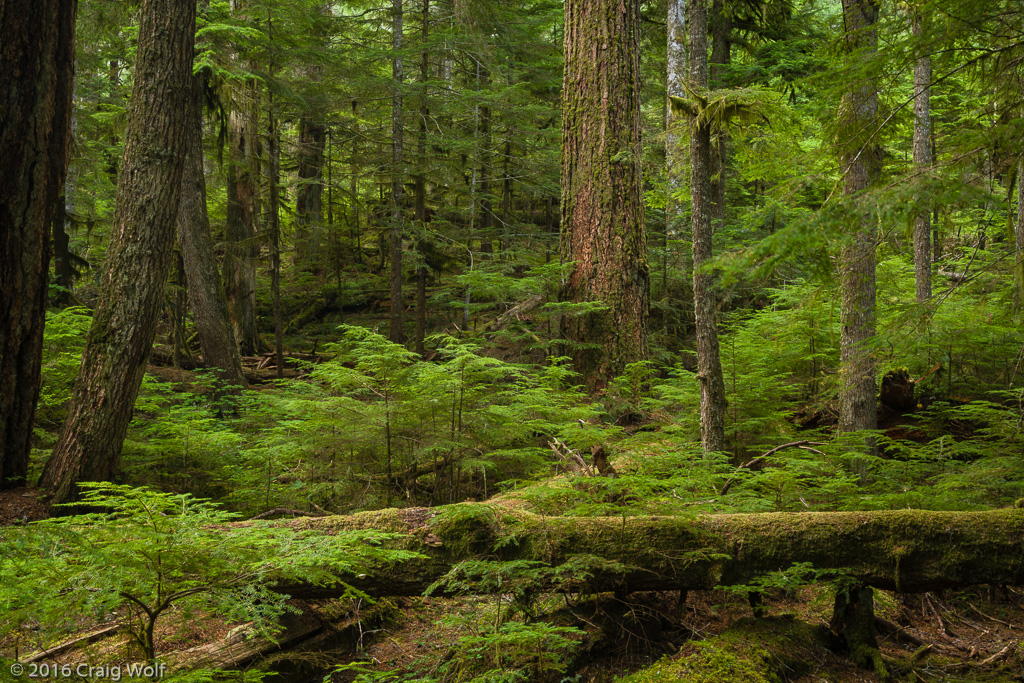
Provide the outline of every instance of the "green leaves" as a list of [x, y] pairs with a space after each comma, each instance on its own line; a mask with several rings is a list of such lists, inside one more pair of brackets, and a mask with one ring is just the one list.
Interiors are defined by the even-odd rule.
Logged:
[[111, 484], [81, 484], [85, 492], [79, 505], [95, 511], [32, 524], [28, 529], [4, 529], [0, 534], [0, 550], [6, 559], [0, 572], [0, 604], [8, 618], [0, 626], [6, 632], [21, 633], [20, 626], [30, 620], [39, 624], [37, 649], [47, 645], [48, 638], [70, 630], [79, 619], [120, 621], [147, 660], [157, 656], [152, 628], [172, 606], [182, 627], [192, 613], [216, 613], [234, 622], [251, 621], [267, 634], [276, 630], [276, 620], [286, 609], [288, 596], [274, 589], [280, 582], [335, 584], [356, 573], [369, 573], [377, 563], [411, 559], [414, 553], [382, 549], [381, 545], [390, 535], [377, 532], [340, 532], [332, 535], [300, 531], [260, 522], [228, 527], [238, 516], [187, 494], [172, 494]]

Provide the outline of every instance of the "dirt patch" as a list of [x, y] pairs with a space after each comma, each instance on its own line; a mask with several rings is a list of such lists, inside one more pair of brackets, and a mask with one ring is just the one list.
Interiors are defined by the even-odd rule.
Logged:
[[0, 492], [0, 526], [8, 526], [24, 524], [48, 518], [50, 516], [49, 503], [45, 500], [44, 493], [38, 489], [27, 487], [21, 487]]

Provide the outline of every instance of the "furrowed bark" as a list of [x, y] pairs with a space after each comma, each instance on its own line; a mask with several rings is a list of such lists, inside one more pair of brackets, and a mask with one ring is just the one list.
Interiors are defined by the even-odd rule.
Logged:
[[[840, 144], [840, 161], [844, 174], [844, 194], [855, 204], [850, 216], [852, 238], [842, 249], [839, 270], [841, 305], [840, 400], [839, 429], [843, 432], [874, 429], [876, 425], [875, 359], [870, 344], [876, 330], [876, 218], [866, 207], [856, 206], [880, 174], [882, 153], [873, 135], [879, 104], [877, 87], [871, 80], [865, 80], [853, 85], [840, 105], [839, 120], [844, 138]], [[855, 60], [858, 49], [871, 54], [877, 46], [878, 5], [876, 0], [843, 0], [848, 49]], [[867, 451], [874, 452], [874, 440], [869, 438], [865, 446]]]
[[33, 423], [39, 392], [50, 253], [50, 227], [66, 173], [70, 130], [76, 8], [76, 0], [5, 0], [0, 3], [0, 62], [4, 69], [0, 81], [0, 279], [0, 489], [23, 485], [27, 476]]
[[[984, 512], [885, 511], [711, 515], [691, 517], [573, 518], [540, 516], [496, 502], [438, 508], [389, 509], [343, 516], [291, 520], [280, 524], [298, 529], [316, 529], [328, 534], [342, 530], [373, 529], [398, 534], [392, 545], [421, 553], [424, 557], [387, 567], [373, 574], [352, 580], [351, 584], [375, 596], [419, 594], [458, 563], [478, 556], [498, 560], [534, 560], [558, 566], [574, 555], [591, 555], [623, 563], [628, 569], [623, 573], [598, 572], [593, 578], [550, 588], [583, 592], [706, 589], [721, 585], [740, 585], [769, 572], [790, 568], [794, 562], [808, 562], [818, 569], [836, 569], [866, 586], [903, 592], [921, 592], [985, 584], [1024, 585], [1024, 510], [1008, 509]], [[329, 587], [292, 585], [279, 588], [296, 597], [326, 597], [341, 592]]]
[[40, 485], [52, 494], [52, 502], [65, 502], [73, 497], [78, 481], [109, 481], [118, 468], [124, 438], [151, 349], [170, 266], [186, 147], [187, 108], [180, 105], [190, 99], [196, 6], [191, 0], [145, 0], [141, 6], [135, 83], [129, 110], [123, 162], [102, 290], [104, 294], [97, 307], [83, 353], [82, 365], [59, 440], [42, 474]]
[[640, 167], [640, 78], [638, 39], [639, 3], [635, 0], [618, 3], [595, 0], [565, 3], [565, 54], [562, 127], [563, 133], [561, 196], [561, 260], [575, 263], [562, 285], [561, 300], [575, 303], [603, 302], [608, 308], [562, 319], [563, 335], [574, 343], [590, 346], [572, 350], [576, 369], [592, 389], [602, 389], [612, 377], [622, 372], [626, 365], [648, 358], [649, 273]]

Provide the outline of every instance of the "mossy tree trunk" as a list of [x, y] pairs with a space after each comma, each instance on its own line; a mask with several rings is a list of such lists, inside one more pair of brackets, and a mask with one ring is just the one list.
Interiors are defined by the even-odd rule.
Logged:
[[[540, 516], [520, 509], [517, 502], [499, 500], [481, 504], [464, 504], [435, 509], [415, 508], [281, 522], [284, 526], [333, 533], [340, 529], [373, 529], [396, 533], [392, 546], [419, 552], [424, 557], [394, 564], [355, 580], [351, 583], [373, 595], [417, 595], [460, 562], [480, 555], [496, 560], [534, 560], [558, 567], [574, 556], [590, 555], [623, 564], [622, 571], [597, 570], [591, 579], [548, 586], [573, 591], [710, 589], [718, 585], [742, 585], [760, 576], [807, 561], [817, 568], [841, 570], [854, 584], [904, 592], [921, 592], [987, 583], [1024, 585], [1024, 557], [1019, 551], [1024, 538], [1024, 510], [1010, 509], [986, 512], [939, 512], [912, 510], [836, 513], [780, 513], [713, 515], [690, 517], [573, 518]], [[335, 594], [337, 589], [292, 585], [281, 589], [299, 597]]]
[[123, 161], [102, 290], [83, 354], [82, 364], [59, 440], [45, 466], [40, 485], [51, 492], [53, 503], [72, 499], [78, 481], [108, 481], [118, 468], [123, 441], [149, 356], [170, 268], [187, 140], [189, 109], [180, 103], [190, 101], [196, 10], [195, 0], [144, 0], [140, 12], [135, 82], [128, 113]]
[[[879, 176], [882, 154], [874, 135], [878, 106], [878, 92], [874, 82], [859, 74], [841, 103], [839, 112], [840, 162], [844, 176], [843, 189], [847, 200], [851, 203], [849, 232], [852, 236], [842, 249], [839, 265], [841, 300], [840, 391], [839, 429], [844, 432], [875, 429], [876, 424], [876, 391], [875, 376], [876, 362], [870, 345], [876, 329], [876, 250], [877, 229], [875, 216], [866, 205], [865, 194]], [[844, 23], [846, 28], [846, 42], [850, 61], [862, 60], [877, 47], [878, 0], [843, 0]], [[874, 451], [873, 440], [868, 439], [867, 450]]]
[[574, 264], [562, 286], [561, 300], [575, 303], [601, 302], [608, 308], [563, 318], [563, 333], [569, 341], [586, 346], [572, 351], [576, 369], [591, 388], [600, 389], [628, 364], [648, 358], [649, 272], [648, 268], [644, 208], [641, 195], [638, 1], [583, 0], [565, 3], [565, 56], [563, 98], [563, 139], [561, 197], [561, 261]]
[[0, 277], [0, 489], [23, 485], [28, 472], [31, 434], [39, 392], [50, 256], [50, 229], [55, 206], [62, 201], [61, 189], [67, 170], [73, 83], [76, 0], [4, 0], [0, 5], [0, 60], [5, 74], [0, 78]]

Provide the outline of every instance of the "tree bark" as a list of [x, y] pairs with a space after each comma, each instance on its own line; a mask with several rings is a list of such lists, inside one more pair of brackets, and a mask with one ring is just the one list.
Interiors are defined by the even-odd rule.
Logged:
[[429, 115], [428, 90], [429, 72], [429, 38], [430, 0], [423, 0], [422, 15], [422, 43], [420, 73], [421, 92], [420, 97], [419, 124], [417, 138], [417, 171], [414, 181], [414, 208], [415, 218], [422, 236], [416, 241], [419, 258], [416, 274], [416, 322], [414, 338], [415, 351], [422, 356], [425, 352], [424, 342], [426, 334], [426, 289], [428, 273], [428, 267], [425, 259], [430, 243], [426, 236], [427, 210], [427, 191], [426, 187], [427, 165], [427, 119]]
[[[711, 16], [709, 20], [712, 38], [712, 44], [710, 60], [710, 88], [726, 88], [724, 81], [726, 70], [731, 61], [731, 43], [732, 20], [722, 0], [713, 0]], [[722, 126], [712, 137], [711, 168], [712, 226], [713, 233], [724, 225], [726, 205], [726, 183], [728, 131]]]
[[247, 82], [233, 89], [231, 93], [231, 108], [228, 117], [227, 201], [225, 227], [225, 253], [222, 267], [227, 301], [236, 339], [242, 355], [254, 355], [262, 349], [256, 326], [255, 298], [256, 290], [255, 260], [259, 255], [258, 237], [259, 195], [257, 177], [257, 159], [259, 155], [258, 111], [259, 91], [255, 83]]
[[[839, 429], [843, 432], [874, 429], [876, 425], [875, 373], [876, 363], [870, 344], [875, 333], [876, 269], [875, 251], [877, 234], [874, 215], [864, 206], [859, 206], [865, 192], [879, 176], [881, 165], [881, 152], [873, 137], [873, 126], [878, 110], [877, 88], [873, 82], [867, 80], [853, 84], [841, 103], [839, 115], [840, 145], [840, 161], [844, 176], [844, 195], [854, 205], [850, 215], [859, 225], [850, 225], [851, 241], [844, 245], [840, 258], [841, 328]], [[843, 0], [847, 48], [854, 59], [863, 59], [863, 54], [873, 52], [877, 43], [878, 0]], [[873, 439], [868, 439], [866, 445], [869, 452], [874, 450]]]
[[[711, 122], [699, 123], [695, 118], [690, 125], [691, 188], [692, 204], [692, 236], [694, 307], [696, 332], [697, 376], [700, 387], [700, 415], [702, 447], [706, 453], [725, 450], [724, 422], [726, 405], [724, 378], [721, 363], [717, 325], [717, 310], [713, 274], [707, 270], [713, 255], [712, 241], [714, 201], [711, 181], [712, 167]], [[689, 74], [690, 88], [697, 93], [707, 93], [709, 81], [707, 45], [708, 24], [707, 11], [707, 0], [696, 0], [690, 4], [689, 29]]]
[[[914, 68], [914, 115], [913, 158], [916, 173], [923, 176], [931, 172], [933, 162], [932, 155], [931, 126], [930, 115], [931, 59], [926, 49], [919, 45]], [[923, 206], [915, 219], [913, 238], [914, 252], [916, 301], [921, 304], [931, 299], [931, 209]], [[922, 33], [922, 16], [918, 13], [914, 13], [912, 29], [914, 36], [920, 40]]]
[[177, 218], [177, 231], [188, 288], [189, 304], [192, 310], [206, 367], [214, 368], [222, 384], [243, 387], [246, 383], [243, 375], [239, 350], [230, 321], [224, 289], [220, 280], [208, 215], [205, 174], [203, 164], [202, 131], [203, 77], [197, 74], [193, 78], [188, 114], [189, 118], [186, 145], [186, 156], [179, 210]]
[[402, 85], [404, 77], [401, 54], [403, 31], [403, 0], [393, 0], [393, 46], [394, 54], [392, 59], [393, 75], [392, 114], [392, 211], [389, 238], [390, 272], [390, 318], [389, 339], [394, 343], [404, 342], [403, 323], [402, 267], [403, 193], [404, 189], [403, 148], [403, 107]]
[[318, 117], [320, 112], [314, 111], [300, 117], [297, 155], [298, 167], [298, 186], [296, 191], [295, 265], [301, 269], [313, 273], [320, 273], [320, 247], [322, 240], [323, 206], [323, 171], [326, 140], [326, 128]]
[[196, 9], [195, 0], [145, 0], [141, 6], [134, 88], [128, 114], [123, 161], [102, 290], [83, 354], [82, 364], [59, 440], [43, 472], [40, 485], [50, 491], [53, 502], [64, 502], [74, 496], [77, 482], [109, 480], [118, 468], [123, 441], [151, 348], [171, 261], [175, 222], [178, 211], [188, 129], [188, 108], [180, 105], [190, 100]]
[[[736, 514], [687, 517], [568, 518], [537, 515], [523, 510], [520, 501], [498, 499], [487, 503], [458, 505], [447, 508], [406, 508], [276, 522], [283, 526], [334, 533], [342, 529], [374, 529], [397, 534], [388, 544], [421, 553], [424, 557], [390, 565], [351, 583], [374, 596], [419, 594], [458, 563], [482, 555], [498, 561], [531, 560], [558, 566], [575, 556], [590, 555], [624, 564], [622, 571], [599, 571], [589, 581], [573, 583], [575, 591], [710, 589], [718, 585], [739, 585], [799, 562], [809, 562], [817, 569], [835, 569], [864, 586], [903, 592], [921, 592], [985, 584], [1024, 585], [1024, 567], [1019, 548], [1024, 539], [1024, 509], [1006, 509], [984, 512], [885, 511]], [[281, 586], [282, 591], [298, 597], [319, 597], [337, 594], [337, 587]]]
[[575, 344], [600, 346], [572, 350], [575, 368], [591, 389], [602, 389], [612, 377], [622, 372], [626, 365], [648, 358], [649, 276], [644, 206], [641, 196], [638, 1], [583, 0], [565, 3], [565, 55], [563, 101], [563, 141], [561, 195], [561, 261], [574, 264], [562, 286], [561, 300], [576, 303], [601, 302], [607, 309], [562, 318], [563, 336]]
[[0, 138], [0, 302], [0, 490], [24, 484], [27, 477], [33, 421], [40, 388], [41, 359], [47, 297], [50, 253], [50, 228], [67, 169], [73, 85], [76, 0], [0, 0]]

